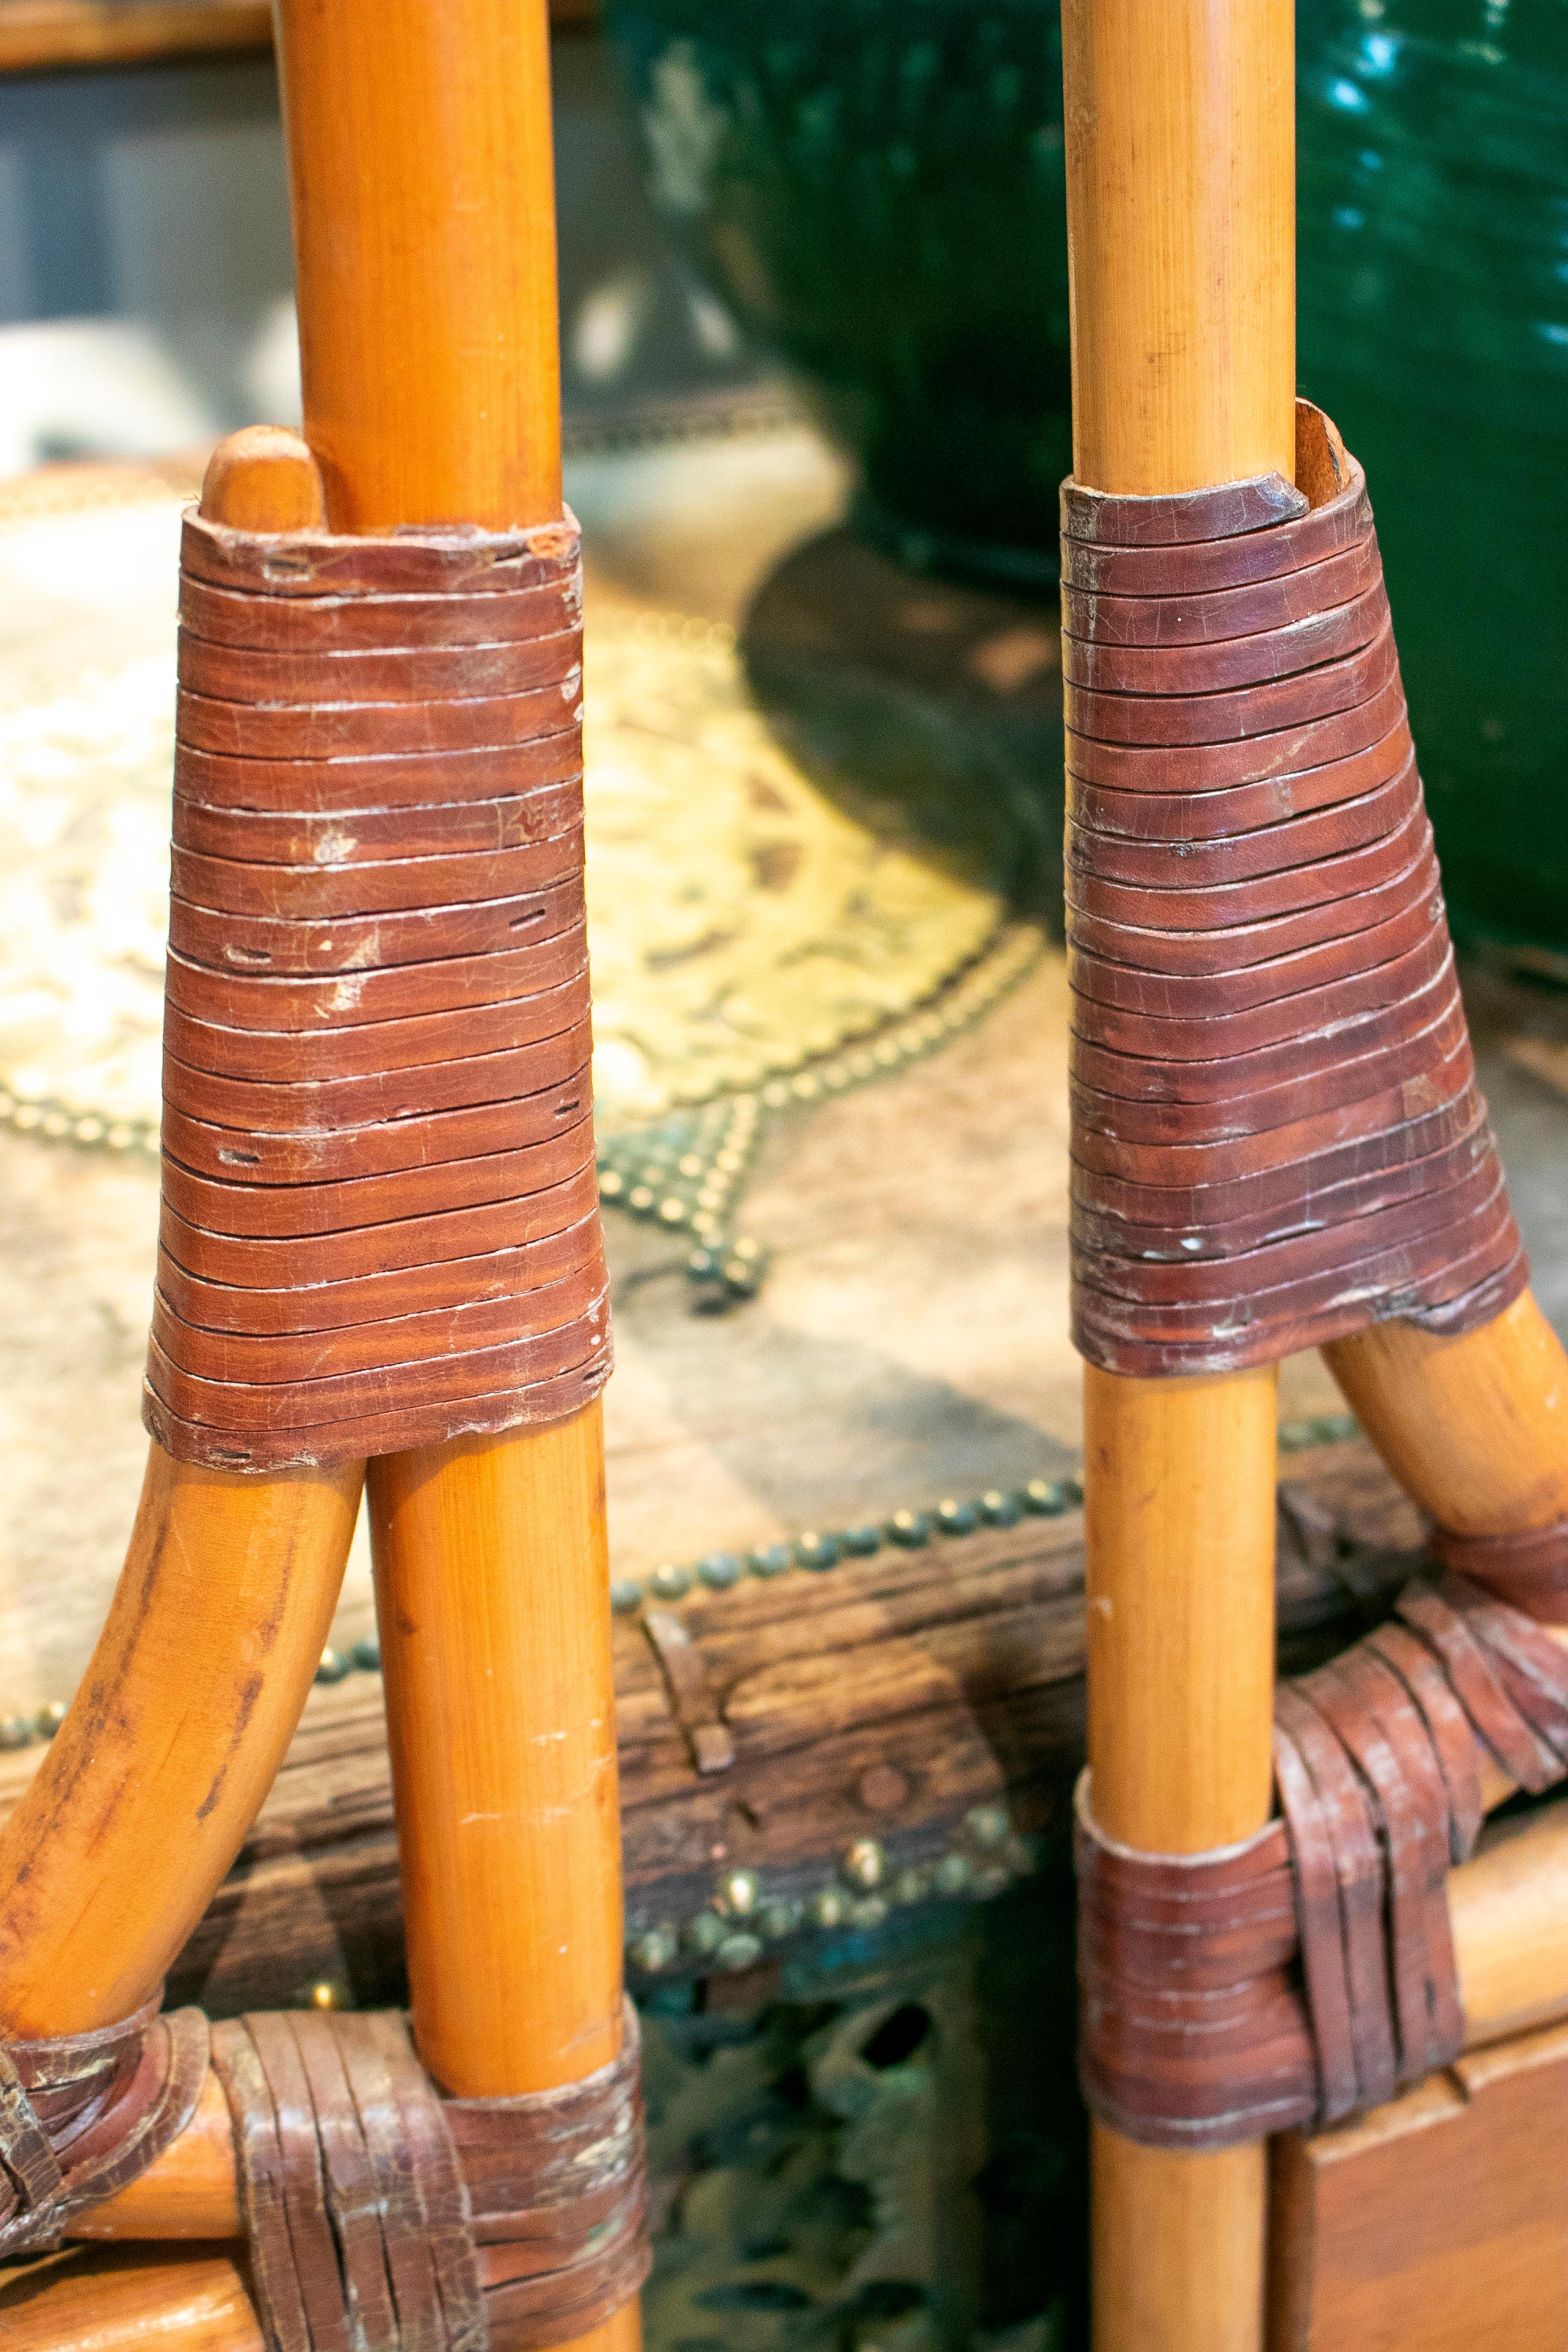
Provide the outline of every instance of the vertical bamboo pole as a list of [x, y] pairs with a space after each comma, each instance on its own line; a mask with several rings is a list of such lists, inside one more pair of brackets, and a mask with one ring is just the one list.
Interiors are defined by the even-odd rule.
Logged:
[[[1200, 488], [1294, 466], [1294, 252], [1293, 27], [1291, 0], [1063, 0], [1063, 26], [1076, 476], [1091, 488], [1142, 496]], [[1140, 1381], [1089, 1370], [1085, 1389], [1090, 1766], [1096, 1818], [1118, 1841], [1151, 1851], [1194, 1852], [1249, 1834], [1267, 1819], [1270, 1792], [1276, 1392], [1271, 1372], [1196, 1381]], [[1260, 2145], [1211, 2155], [1148, 2150], [1097, 2126], [1093, 2150], [1095, 2334], [1099, 2352], [1258, 2352], [1263, 2324], [1265, 2150]]]
[[[555, 1428], [423, 1450], [375, 1465], [369, 1485], [416, 2034], [426, 2065], [454, 2095], [503, 2095], [555, 2086], [608, 2061], [620, 2037], [621, 1920], [601, 1418], [596, 1407]], [[556, 520], [561, 512], [558, 358], [548, 35], [546, 0], [276, 0], [298, 258], [306, 437], [322, 469], [331, 525], [353, 532], [442, 520], [497, 528]], [[632, 2352], [639, 2337], [635, 2305], [582, 2340], [595, 2352]]]

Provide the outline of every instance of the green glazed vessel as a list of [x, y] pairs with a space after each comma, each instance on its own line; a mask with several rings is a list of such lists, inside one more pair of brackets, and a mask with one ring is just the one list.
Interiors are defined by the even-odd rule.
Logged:
[[[1419, 751], [1458, 937], [1495, 941], [1568, 982], [1568, 0], [1299, 0], [1300, 383], [1331, 412], [1369, 471]], [[791, 364], [833, 436], [860, 461], [863, 521], [908, 560], [1035, 584], [1056, 577], [1056, 483], [1071, 463], [1059, 28], [1056, 0], [609, 0], [657, 203], [689, 256], [752, 334]]]
[[1568, 981], [1568, 0], [1300, 0], [1300, 370], [1302, 385], [1329, 409], [1368, 470], [1421, 764], [1457, 936], [1550, 952], [1531, 960]]
[[1057, 576], [1057, 486], [1071, 461], [1059, 23], [1054, 0], [609, 0], [607, 20], [626, 69], [655, 202], [685, 252], [752, 335], [788, 362], [831, 436], [858, 457], [864, 488], [861, 520], [909, 561], [1048, 585]]

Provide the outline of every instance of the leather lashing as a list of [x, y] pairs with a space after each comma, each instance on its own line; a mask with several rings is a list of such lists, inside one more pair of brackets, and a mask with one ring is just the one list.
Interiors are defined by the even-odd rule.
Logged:
[[253, 2281], [269, 2352], [526, 2352], [586, 2336], [636, 2294], [648, 2268], [637, 2025], [628, 2004], [620, 2054], [599, 2073], [556, 2091], [507, 2099], [442, 2099], [420, 2065], [401, 2015], [305, 2011], [247, 2015], [213, 2028], [213, 2059], [231, 2106]]
[[609, 1370], [606, 1284], [595, 1187], [582, 831], [580, 562], [574, 524], [497, 535], [452, 529], [351, 540], [322, 533], [247, 535], [191, 515], [184, 523], [163, 1132], [163, 1218], [144, 1400], [147, 1425], [175, 1456], [242, 1472], [337, 1461], [570, 1415], [595, 1395]]
[[1394, 1617], [1326, 1666], [1280, 1685], [1274, 1712], [1278, 1817], [1243, 1846], [1189, 1856], [1147, 1855], [1111, 1843], [1096, 1826], [1087, 1774], [1078, 1802], [1082, 2078], [1093, 2110], [1124, 2135], [1157, 2147], [1214, 2148], [1288, 2128], [1318, 2126], [1382, 2103], [1456, 2056], [1465, 2039], [1447, 1908], [1447, 1874], [1472, 1852], [1480, 1824], [1483, 1759], [1536, 1794], [1568, 1775], [1568, 1654], [1530, 1617], [1465, 1576], [1416, 1580], [1400, 1595]]
[[1298, 475], [1323, 491], [1315, 500], [1275, 477], [1166, 499], [1115, 498], [1063, 486], [1063, 604], [1068, 808], [1066, 884], [1071, 1013], [1073, 1318], [1076, 1344], [1105, 1370], [1140, 1375], [1239, 1370], [1397, 1316], [1447, 1333], [1477, 1328], [1520, 1293], [1528, 1271], [1476, 1084], [1363, 473], [1321, 412], [1298, 404]]
[[1431, 1547], [1447, 1567], [1468, 1577], [1538, 1622], [1568, 1626], [1568, 1518], [1559, 1518], [1545, 1527], [1507, 1535], [1468, 1536], [1439, 1528], [1432, 1531]]
[[208, 2021], [199, 2010], [184, 2009], [161, 2016], [156, 1997], [132, 2017], [112, 2026], [72, 2035], [0, 2042], [0, 2260], [56, 2246], [77, 2214], [129, 2186], [169, 2147], [192, 2118], [206, 2075], [209, 2049]]

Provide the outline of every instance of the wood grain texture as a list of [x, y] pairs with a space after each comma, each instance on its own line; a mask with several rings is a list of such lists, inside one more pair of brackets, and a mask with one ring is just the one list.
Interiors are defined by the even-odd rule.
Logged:
[[355, 533], [428, 521], [495, 528], [553, 520], [560, 514], [560, 401], [547, 11], [544, 0], [279, 0], [279, 61], [293, 200], [306, 440], [322, 469], [332, 528]]
[[1194, 489], [1276, 470], [1292, 478], [1295, 374], [1293, 27], [1291, 0], [1067, 0], [1062, 9], [1076, 477], [1103, 491], [1146, 495]]
[[1568, 2122], [1568, 2027], [1556, 2027], [1459, 2060], [1454, 2067], [1367, 2117], [1310, 2138], [1290, 2136], [1275, 2144], [1272, 2181], [1270, 2352], [1344, 2352], [1352, 2346], [1384, 2352], [1562, 2352], [1568, 2300], [1568, 2172], [1561, 2158]]

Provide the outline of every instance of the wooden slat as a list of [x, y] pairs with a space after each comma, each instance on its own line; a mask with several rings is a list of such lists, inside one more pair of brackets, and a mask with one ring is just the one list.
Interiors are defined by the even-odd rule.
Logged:
[[1568, 2330], [1568, 2029], [1560, 2026], [1461, 2059], [1455, 2067], [1362, 2120], [1306, 2140], [1294, 2135], [1275, 2144], [1270, 2352], [1563, 2352]]

